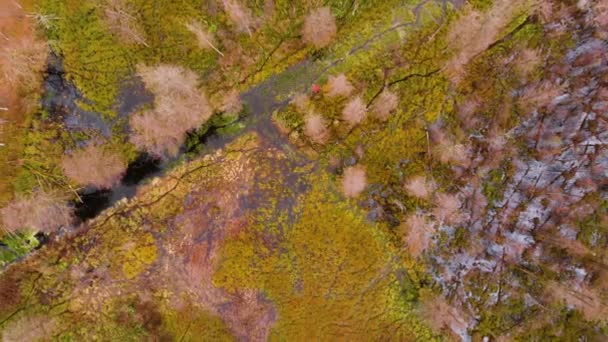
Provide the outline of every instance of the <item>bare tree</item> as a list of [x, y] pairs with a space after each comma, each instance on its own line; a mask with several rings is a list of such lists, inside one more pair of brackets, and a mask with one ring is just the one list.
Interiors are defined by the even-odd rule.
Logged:
[[436, 184], [432, 179], [428, 179], [425, 175], [420, 175], [412, 178], [408, 180], [404, 187], [408, 194], [415, 197], [423, 199], [429, 199], [433, 193], [436, 188]]
[[36, 231], [49, 232], [54, 230], [62, 226], [69, 226], [72, 222], [72, 213], [73, 209], [59, 196], [41, 191], [38, 191], [28, 197], [18, 198], [0, 210], [0, 215], [5, 230], [9, 232], [13, 232], [24, 229], [28, 229]]
[[329, 7], [322, 7], [311, 11], [305, 19], [302, 32], [304, 41], [318, 48], [322, 48], [328, 46], [334, 39], [337, 33], [337, 27], [334, 16], [332, 15]]
[[358, 95], [349, 101], [344, 108], [342, 112], [342, 119], [347, 122], [351, 127], [361, 122], [365, 118], [366, 112], [366, 107], [362, 99]]
[[327, 91], [326, 95], [330, 97], [343, 96], [348, 97], [352, 92], [355, 89], [344, 74], [340, 74], [336, 76], [329, 76], [327, 84], [328, 91]]
[[111, 31], [125, 41], [143, 45], [148, 47], [141, 29], [138, 25], [135, 17], [129, 13], [128, 6], [125, 0], [107, 0], [107, 1], [104, 11], [106, 21]]
[[200, 23], [194, 21], [187, 24], [186, 23], [186, 27], [190, 32], [194, 34], [200, 47], [206, 49], [212, 49], [218, 53], [219, 55], [224, 56], [224, 54], [214, 45], [216, 45], [214, 37], [212, 33], [204, 29]]
[[130, 137], [130, 141], [137, 146], [159, 157], [176, 155], [185, 138], [186, 132], [199, 127], [208, 120], [212, 113], [210, 106], [205, 95], [198, 87], [198, 82], [196, 74], [190, 70], [177, 66], [162, 64], [154, 67], [138, 66], [138, 73], [143, 80], [147, 88], [153, 92], [155, 96], [154, 109], [146, 111], [138, 115], [131, 115], [130, 124], [133, 131]]
[[328, 130], [326, 121], [320, 114], [310, 113], [305, 117], [305, 121], [304, 134], [315, 143], [322, 144], [326, 143], [330, 135]]
[[251, 37], [252, 33], [252, 24], [253, 20], [248, 8], [247, 8], [241, 4], [236, 0], [222, 0], [223, 5], [226, 12], [232, 23], [236, 28], [240, 32], [247, 32]]
[[496, 0], [488, 11], [481, 13], [472, 9], [465, 13], [452, 24], [448, 33], [448, 40], [456, 52], [450, 61], [447, 66], [447, 71], [454, 82], [459, 82], [464, 73], [464, 68], [469, 62], [473, 58], [485, 50], [494, 42], [499, 38], [499, 34], [505, 29], [519, 9], [525, 4], [525, 0]]
[[397, 109], [398, 104], [399, 100], [398, 95], [394, 93], [387, 89], [386, 89], [376, 98], [373, 104], [372, 108], [372, 112], [375, 117], [383, 121], [387, 120], [390, 114]]
[[404, 239], [405, 244], [409, 253], [414, 257], [420, 256], [430, 245], [434, 232], [434, 225], [422, 214], [417, 213], [408, 217], [405, 222], [405, 225], [407, 229]]
[[126, 162], [121, 155], [99, 145], [90, 145], [62, 158], [62, 164], [65, 175], [76, 182], [82, 185], [88, 185], [99, 188], [110, 188], [120, 180], [126, 169]]
[[20, 87], [35, 88], [41, 81], [43, 72], [46, 65], [48, 54], [48, 46], [46, 42], [37, 39], [29, 34], [18, 38], [9, 38], [5, 43], [0, 46], [0, 78], [9, 84]]
[[353, 198], [359, 196], [365, 189], [367, 185], [366, 173], [364, 168], [359, 165], [348, 167], [344, 169], [342, 183], [342, 187], [344, 194], [348, 197]]

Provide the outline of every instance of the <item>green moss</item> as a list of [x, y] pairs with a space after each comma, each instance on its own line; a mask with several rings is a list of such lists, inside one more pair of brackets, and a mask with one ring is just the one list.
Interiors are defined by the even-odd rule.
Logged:
[[489, 207], [494, 208], [494, 203], [501, 200], [503, 192], [506, 186], [510, 168], [511, 166], [509, 162], [505, 162], [498, 168], [494, 169], [490, 171], [486, 177], [484, 182], [482, 191], [483, 195], [487, 198]]
[[0, 243], [4, 244], [0, 250], [0, 267], [5, 266], [26, 255], [34, 249], [39, 246], [39, 240], [33, 235], [36, 233], [30, 232], [19, 232], [17, 233], [5, 235], [0, 242]]
[[73, 81], [83, 95], [90, 103], [82, 103], [84, 110], [92, 110], [103, 113], [108, 117], [114, 117], [113, 107], [118, 94], [119, 82], [127, 76], [132, 67], [129, 55], [129, 50], [114, 37], [101, 19], [102, 10], [91, 1], [70, 0], [66, 1], [45, 0], [41, 2], [41, 12], [57, 17], [48, 33], [49, 38], [53, 42], [52, 46], [55, 52], [61, 56], [69, 80]]
[[608, 244], [608, 201], [603, 201], [597, 210], [591, 215], [589, 217], [578, 222], [579, 232], [577, 239], [581, 241], [593, 250], [603, 251]]

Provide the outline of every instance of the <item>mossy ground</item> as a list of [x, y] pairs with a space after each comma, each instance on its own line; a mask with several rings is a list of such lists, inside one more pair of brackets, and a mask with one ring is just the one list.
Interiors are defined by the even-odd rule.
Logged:
[[[90, 102], [81, 104], [110, 120], [117, 117], [115, 103], [121, 82], [132, 74], [137, 63], [176, 63], [196, 70], [212, 97], [232, 87], [245, 91], [309, 57], [308, 71], [296, 68], [274, 78], [273, 101], [283, 101], [313, 82], [325, 83], [326, 76], [344, 72], [368, 106], [385, 87], [399, 95], [397, 110], [384, 122], [369, 116], [356, 127], [345, 127], [340, 115], [346, 99], [312, 95], [311, 109], [330, 122], [331, 139], [324, 145], [310, 143], [303, 133], [304, 115], [291, 104], [271, 114], [290, 134], [291, 145], [286, 140], [268, 141], [264, 134], [245, 133], [218, 152], [198, 157], [196, 148], [162, 177], [141, 186], [135, 199], [120, 202], [80, 228], [58, 239], [23, 261], [8, 268], [0, 278], [0, 292], [19, 294], [0, 304], [0, 329], [12, 329], [27, 317], [50, 316], [58, 327], [42, 338], [65, 340], [139, 340], [155, 337], [177, 340], [230, 341], [253, 336], [261, 340], [437, 340], [451, 338], [422, 318], [425, 297], [442, 293], [432, 271], [441, 257], [449, 258], [475, 244], [473, 233], [463, 224], [437, 234], [437, 255], [414, 258], [404, 249], [402, 223], [409, 214], [432, 208], [433, 202], [408, 195], [402, 187], [406, 179], [423, 174], [435, 179], [439, 192], [452, 192], [467, 186], [451, 167], [434, 159], [429, 134], [430, 125], [441, 122], [447, 135], [472, 142], [472, 149], [483, 149], [469, 137], [487, 133], [488, 123], [495, 123], [501, 131], [509, 131], [524, 120], [524, 109], [508, 101], [522, 83], [543, 79], [545, 71], [538, 67], [525, 75], [504, 60], [525, 48], [542, 50], [550, 61], [560, 59], [571, 42], [568, 34], [544, 40], [542, 27], [525, 13], [514, 17], [497, 44], [472, 59], [461, 82], [455, 84], [442, 69], [453, 55], [446, 37], [450, 25], [459, 15], [452, 6], [429, 1], [418, 9], [418, 22], [415, 26], [414, 4], [391, 1], [328, 1], [341, 29], [336, 44], [317, 52], [299, 42], [300, 19], [313, 5], [307, 2], [275, 1], [274, 16], [249, 35], [232, 33], [225, 13], [210, 14], [204, 1], [130, 1], [148, 46], [128, 44], [114, 36], [103, 23], [103, 7], [95, 1], [41, 1], [40, 11], [60, 17], [48, 32], [54, 51], [62, 53], [68, 77]], [[509, 279], [536, 296], [548, 280], [558, 277], [554, 269], [533, 266], [507, 265], [496, 282], [496, 275], [472, 271], [463, 281], [472, 298], [468, 304], [478, 315], [473, 337], [509, 335], [521, 341], [600, 336], [599, 329], [578, 312], [555, 303], [546, 319], [534, 323], [534, 317], [548, 308], [527, 304], [514, 288], [509, 289], [513, 295], [494, 305], [488, 305]], [[69, 188], [58, 167], [63, 150], [72, 143], [60, 126], [39, 112], [29, 126], [17, 189], [26, 193], [35, 186]], [[183, 24], [194, 19], [227, 36], [220, 48], [239, 47], [236, 59], [222, 64], [214, 52], [199, 49]], [[479, 180], [489, 204], [481, 210], [493, 210], [514, 172], [512, 162], [505, 160]], [[581, 241], [599, 253], [606, 244], [605, 202], [594, 216], [579, 220]], [[358, 199], [346, 199], [341, 190], [341, 170], [354, 162], [365, 166], [368, 188]], [[241, 121], [219, 115], [188, 139], [192, 146], [212, 126], [226, 134], [241, 132]], [[458, 108], [464, 99], [481, 98], [479, 124], [463, 128]], [[135, 154], [119, 132], [112, 137], [112, 144], [126, 155]], [[491, 5], [491, 1], [474, 1], [471, 7], [485, 12]], [[249, 10], [262, 16], [262, 1], [248, 2]]]

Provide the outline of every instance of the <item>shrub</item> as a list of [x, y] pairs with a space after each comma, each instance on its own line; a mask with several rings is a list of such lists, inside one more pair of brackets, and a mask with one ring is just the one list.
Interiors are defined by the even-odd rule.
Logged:
[[352, 198], [359, 196], [365, 189], [367, 184], [365, 169], [361, 166], [351, 166], [344, 169], [342, 184], [343, 191], [346, 196]]
[[330, 97], [343, 96], [347, 97], [351, 94], [354, 89], [353, 87], [344, 74], [341, 74], [336, 76], [330, 76], [328, 79], [327, 86], [328, 90], [326, 95]]
[[130, 124], [133, 131], [129, 140], [138, 147], [146, 150], [150, 153], [159, 157], [176, 155], [185, 138], [186, 132], [199, 127], [208, 120], [212, 113], [206, 97], [202, 91], [197, 88], [197, 76], [191, 71], [178, 66], [160, 64], [156, 67], [138, 66], [138, 72], [147, 88], [155, 94], [154, 109], [146, 111], [138, 115], [131, 116]]
[[347, 103], [342, 112], [342, 119], [348, 123], [349, 125], [353, 126], [361, 122], [365, 118], [366, 112], [366, 107], [361, 98], [358, 96], [353, 98]]
[[318, 48], [322, 48], [327, 46], [332, 42], [336, 35], [337, 31], [336, 23], [329, 7], [321, 7], [310, 12], [308, 16], [305, 19], [302, 32], [304, 41], [308, 44], [310, 44]]
[[383, 121], [387, 120], [389, 116], [393, 111], [397, 109], [398, 104], [399, 100], [398, 95], [388, 90], [385, 90], [376, 98], [372, 107], [372, 112], [375, 117]]
[[88, 185], [99, 188], [110, 188], [120, 180], [126, 169], [126, 163], [120, 154], [113, 152], [102, 146], [94, 145], [90, 145], [85, 148], [63, 157], [62, 164], [65, 175], [79, 184], [84, 185]]
[[69, 226], [72, 221], [72, 213], [73, 209], [60, 198], [51, 194], [39, 191], [28, 198], [21, 198], [15, 200], [0, 210], [0, 216], [4, 225], [4, 229], [10, 232], [14, 232], [23, 229], [28, 229], [43, 232], [50, 232], [62, 226]]
[[329, 137], [329, 131], [325, 120], [322, 116], [317, 114], [312, 113], [305, 116], [305, 121], [304, 134], [315, 143], [322, 144], [326, 143]]

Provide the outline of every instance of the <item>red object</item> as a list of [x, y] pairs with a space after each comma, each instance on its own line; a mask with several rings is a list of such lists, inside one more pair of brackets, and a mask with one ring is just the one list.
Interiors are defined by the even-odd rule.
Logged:
[[315, 94], [319, 93], [321, 91], [321, 87], [317, 84], [312, 84], [311, 89], [312, 93]]

